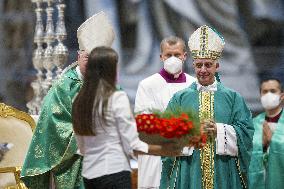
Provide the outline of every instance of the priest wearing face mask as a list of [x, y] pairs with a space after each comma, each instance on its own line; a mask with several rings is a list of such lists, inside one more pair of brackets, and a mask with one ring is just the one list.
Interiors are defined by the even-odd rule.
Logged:
[[255, 131], [253, 141], [253, 150], [252, 157], [250, 165], [250, 171], [249, 178], [250, 188], [267, 189], [284, 188], [284, 146], [284, 116], [283, 109], [284, 95], [280, 80], [275, 79], [268, 79], [261, 82], [260, 88], [261, 100], [262, 105], [266, 111], [254, 118], [253, 122], [254, 122]]
[[[150, 113], [156, 110], [163, 111], [165, 110], [170, 99], [175, 93], [185, 88], [190, 86], [193, 81], [195, 81], [195, 78], [183, 72], [183, 65], [185, 61], [187, 56], [185, 42], [181, 39], [175, 36], [171, 36], [162, 40], [160, 47], [160, 59], [163, 63], [163, 67], [160, 72], [150, 76], [140, 82], [138, 88], [135, 101], [135, 113]], [[142, 155], [138, 155], [138, 189], [155, 188], [159, 188], [160, 183], [161, 171], [161, 158], [158, 156]], [[184, 154], [188, 153], [189, 148], [184, 148]]]
[[217, 71], [220, 67], [219, 60], [225, 44], [223, 37], [214, 29], [208, 26], [204, 25], [199, 28], [190, 36], [188, 44], [193, 58], [193, 65], [197, 80], [189, 87], [175, 94], [169, 102], [166, 110], [174, 112], [191, 110], [198, 113], [203, 133], [208, 135], [206, 145], [199, 149], [194, 149], [190, 156], [182, 156], [174, 158], [167, 157], [163, 162], [161, 184], [160, 188], [165, 189], [172, 188], [181, 189], [238, 189], [247, 187], [247, 177], [250, 158], [250, 154], [252, 149], [253, 127], [251, 114], [242, 96], [238, 93], [226, 87], [218, 81]]

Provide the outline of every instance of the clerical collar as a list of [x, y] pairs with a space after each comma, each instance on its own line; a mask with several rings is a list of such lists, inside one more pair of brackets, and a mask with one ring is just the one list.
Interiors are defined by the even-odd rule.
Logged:
[[82, 79], [84, 78], [80, 70], [79, 66], [77, 66], [76, 69], [76, 71], [80, 80], [84, 80]]
[[266, 114], [265, 119], [267, 122], [278, 123], [278, 121], [280, 118], [283, 111], [283, 108], [277, 115], [273, 117], [268, 117]]
[[196, 82], [197, 86], [197, 90], [200, 91], [204, 92], [217, 91], [217, 83], [216, 78], [214, 82], [214, 83], [210, 85], [206, 86], [201, 85], [197, 80]]
[[167, 72], [166, 71], [163, 67], [159, 73], [166, 81], [168, 83], [182, 83], [186, 82], [186, 76], [184, 72], [183, 72], [176, 78], [174, 78], [174, 75], [170, 74]]

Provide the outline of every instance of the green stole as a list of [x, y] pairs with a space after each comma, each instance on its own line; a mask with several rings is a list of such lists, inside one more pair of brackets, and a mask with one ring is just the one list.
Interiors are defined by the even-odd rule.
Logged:
[[53, 85], [44, 99], [39, 119], [25, 160], [21, 174], [22, 179], [28, 188], [48, 189], [50, 181], [50, 173], [54, 174], [54, 181], [57, 189], [84, 188], [83, 185], [81, 173], [81, 161], [82, 157], [77, 154], [77, 146], [73, 131], [71, 117], [72, 101], [74, 97], [80, 89], [82, 82], [79, 78], [74, 67], [62, 75]]
[[[209, 118], [214, 118], [215, 122], [228, 124], [233, 126], [236, 132], [238, 148], [238, 157], [234, 157], [226, 155], [220, 155], [216, 154], [215, 141], [210, 141], [207, 149], [195, 150], [191, 156], [182, 156], [174, 158], [166, 157], [162, 159], [163, 163], [161, 180], [160, 184], [160, 188], [164, 189], [168, 188], [189, 189], [201, 189], [205, 188], [226, 189], [236, 189], [245, 188], [247, 185], [247, 175], [252, 147], [253, 129], [251, 114], [245, 103], [243, 98], [237, 93], [225, 87], [220, 83], [217, 84], [217, 91], [213, 92], [207, 93], [197, 91], [196, 83], [193, 83], [190, 87], [175, 94], [168, 104], [167, 110], [175, 112], [181, 109], [185, 111], [191, 110], [199, 113], [204, 110], [209, 113], [202, 113]], [[208, 97], [209, 93], [209, 101], [205, 102]], [[205, 107], [203, 102], [207, 104]]]
[[262, 113], [253, 119], [255, 129], [255, 133], [253, 139], [253, 148], [252, 157], [249, 170], [249, 185], [252, 189], [256, 188], [261, 189], [265, 189], [284, 188], [284, 128], [281, 127], [284, 126], [284, 114], [283, 112], [278, 122], [275, 130], [272, 136], [269, 148], [269, 152], [264, 154], [263, 151], [262, 139], [263, 131], [262, 129], [265, 118], [265, 113]]

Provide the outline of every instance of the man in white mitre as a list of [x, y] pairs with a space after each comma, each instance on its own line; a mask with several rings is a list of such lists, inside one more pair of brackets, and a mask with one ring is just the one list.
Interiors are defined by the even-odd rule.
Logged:
[[92, 49], [98, 46], [111, 46], [114, 40], [114, 34], [112, 26], [110, 25], [106, 15], [103, 11], [86, 20], [78, 29], [77, 34], [80, 51], [77, 62], [71, 65], [65, 69], [59, 79], [55, 81], [45, 97], [42, 104], [40, 116], [21, 172], [21, 178], [25, 184], [30, 189], [49, 189], [54, 186], [57, 189], [80, 189], [84, 188], [83, 181], [81, 174], [82, 164], [82, 156], [77, 153], [77, 144], [74, 135], [72, 124], [71, 110], [74, 96], [78, 93], [83, 83], [83, 79], [87, 68], [88, 56]]
[[202, 132], [207, 135], [207, 143], [200, 149], [194, 149], [191, 155], [174, 158], [166, 157], [163, 161], [161, 184], [160, 189], [167, 189], [238, 189], [247, 187], [247, 179], [252, 147], [252, 142], [254, 130], [251, 113], [247, 106], [243, 97], [237, 92], [223, 85], [218, 78], [218, 71], [220, 67], [219, 61], [225, 44], [224, 39], [214, 28], [204, 25], [200, 27], [190, 36], [188, 44], [193, 60], [193, 66], [197, 80], [189, 87], [175, 94], [169, 102], [166, 110], [175, 113], [180, 111], [185, 112], [190, 110], [198, 113]]

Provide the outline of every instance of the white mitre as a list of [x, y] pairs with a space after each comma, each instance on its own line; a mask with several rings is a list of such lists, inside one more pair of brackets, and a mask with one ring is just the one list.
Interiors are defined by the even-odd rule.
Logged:
[[188, 43], [189, 48], [191, 52], [193, 59], [202, 59], [206, 58], [210, 59], [215, 60], [220, 58], [225, 44], [224, 38], [214, 29], [206, 25], [204, 25], [200, 27], [190, 36]]
[[106, 46], [111, 47], [112, 44], [114, 40], [115, 36], [113, 28], [108, 19], [106, 14], [102, 11], [98, 13], [89, 18], [78, 28], [77, 32], [77, 36], [80, 50], [84, 50], [88, 52], [89, 54], [95, 47], [102, 46]]

